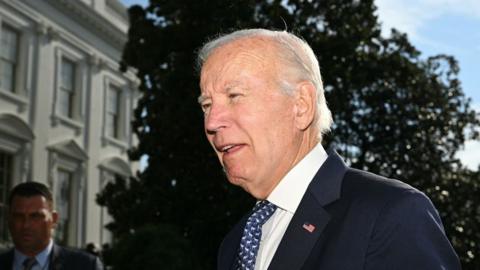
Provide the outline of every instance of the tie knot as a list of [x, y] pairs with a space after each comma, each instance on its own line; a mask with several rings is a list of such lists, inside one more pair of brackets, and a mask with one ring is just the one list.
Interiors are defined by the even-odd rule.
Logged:
[[35, 258], [36, 257], [30, 257], [26, 258], [23, 262], [24, 270], [31, 270], [32, 268], [37, 262]]
[[266, 200], [265, 200], [258, 202], [253, 209], [253, 212], [249, 219], [250, 221], [255, 223], [259, 225], [263, 225], [271, 216], [275, 211], [277, 207], [273, 204]]

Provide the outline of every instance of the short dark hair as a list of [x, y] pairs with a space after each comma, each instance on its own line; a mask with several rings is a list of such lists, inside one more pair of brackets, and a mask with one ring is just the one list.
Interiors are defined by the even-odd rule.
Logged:
[[9, 206], [11, 207], [13, 200], [15, 196], [25, 197], [42, 196], [46, 199], [50, 207], [53, 208], [53, 196], [51, 190], [45, 184], [38, 182], [30, 181], [32, 182], [27, 182], [21, 183], [17, 185], [10, 191], [9, 198]]

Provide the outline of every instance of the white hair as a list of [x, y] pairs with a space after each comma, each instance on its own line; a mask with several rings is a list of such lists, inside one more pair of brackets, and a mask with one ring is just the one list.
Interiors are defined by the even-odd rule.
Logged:
[[331, 113], [327, 105], [318, 61], [311, 47], [303, 40], [293, 34], [283, 31], [275, 31], [264, 29], [243, 29], [216, 38], [206, 43], [198, 52], [197, 65], [199, 72], [207, 59], [214, 50], [225, 45], [240, 39], [254, 37], [267, 38], [275, 42], [278, 47], [278, 58], [285, 63], [285, 69], [288, 69], [290, 76], [285, 76], [280, 83], [282, 89], [285, 93], [290, 94], [295, 90], [294, 83], [300, 81], [309, 81], [315, 86], [317, 99], [316, 122], [318, 134], [318, 138], [321, 140], [323, 134], [329, 131], [333, 122]]

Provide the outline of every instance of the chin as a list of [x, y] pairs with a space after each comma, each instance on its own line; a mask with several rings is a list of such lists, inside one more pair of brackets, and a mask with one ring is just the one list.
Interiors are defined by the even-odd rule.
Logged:
[[227, 175], [226, 175], [229, 182], [230, 183], [237, 186], [243, 187], [242, 183], [243, 183], [242, 179], [228, 175], [228, 172]]
[[246, 190], [248, 193], [256, 199], [259, 200], [263, 200], [267, 199], [267, 198], [269, 194], [262, 191], [248, 191]]
[[250, 193], [247, 186], [246, 180], [244, 178], [231, 176], [227, 174], [227, 178], [230, 184], [240, 187], [246, 191], [246, 192]]
[[265, 199], [269, 196], [267, 195], [269, 194], [265, 195], [264, 192], [258, 191], [253, 190], [250, 185], [247, 185], [246, 180], [242, 178], [230, 178], [229, 176], [228, 180], [231, 184], [237, 186], [241, 188], [246, 192], [256, 199], [261, 200]]

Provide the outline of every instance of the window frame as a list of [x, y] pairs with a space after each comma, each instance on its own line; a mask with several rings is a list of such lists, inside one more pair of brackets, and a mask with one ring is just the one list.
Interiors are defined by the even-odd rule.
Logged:
[[16, 35], [15, 54], [14, 52], [13, 60], [3, 57], [0, 53], [0, 64], [3, 64], [5, 62], [12, 66], [11, 83], [10, 89], [4, 88], [0, 85], [0, 89], [7, 92], [14, 93], [18, 91], [16, 88], [17, 83], [17, 79], [19, 59], [20, 43], [21, 37], [21, 33], [16, 29], [8, 24], [4, 23], [0, 25], [0, 46], [2, 46], [2, 42], [4, 33], [4, 30], [10, 31], [12, 33]]
[[[55, 209], [59, 215], [59, 219], [57, 224], [57, 228], [55, 232], [55, 238], [57, 242], [63, 245], [67, 245], [71, 242], [71, 238], [72, 220], [76, 220], [72, 216], [75, 211], [74, 207], [75, 200], [72, 204], [73, 192], [73, 186], [75, 182], [75, 175], [74, 171], [69, 170], [62, 167], [58, 167], [56, 172], [57, 182], [56, 190], [55, 195]], [[61, 189], [62, 179], [60, 176], [62, 173], [68, 176], [68, 193], [67, 203], [67, 207], [66, 211], [67, 215], [65, 218], [63, 215], [62, 210], [59, 203], [62, 202], [61, 197], [63, 195]], [[58, 233], [59, 229], [62, 225], [62, 220], [66, 220], [66, 224], [65, 229], [62, 233], [62, 237], [59, 237]]]
[[[49, 181], [52, 188], [54, 198], [57, 198], [59, 190], [59, 177], [58, 173], [60, 170], [70, 172], [72, 173], [71, 184], [70, 188], [76, 192], [71, 192], [71, 205], [69, 206], [70, 214], [68, 229], [68, 236], [64, 244], [68, 246], [76, 246], [82, 242], [85, 225], [84, 223], [85, 219], [84, 215], [85, 203], [85, 198], [86, 166], [88, 156], [75, 140], [67, 140], [46, 147], [49, 152]], [[57, 201], [54, 205], [57, 206]]]
[[33, 22], [14, 16], [0, 12], [0, 29], [6, 27], [12, 30], [18, 34], [16, 58], [17, 58], [13, 79], [13, 86], [12, 91], [0, 87], [0, 98], [1, 98], [17, 106], [19, 112], [21, 113], [28, 109], [29, 97], [32, 87], [32, 77], [35, 70], [34, 65], [29, 64], [33, 58], [35, 53], [33, 49], [36, 45], [36, 34]]
[[[8, 113], [0, 114], [0, 151], [11, 156], [11, 168], [10, 181], [7, 188], [10, 188], [19, 183], [29, 181], [31, 177], [31, 168], [30, 164], [32, 151], [31, 147], [35, 136], [34, 135], [29, 125], [21, 118], [16, 115]], [[9, 242], [9, 239], [0, 239], [0, 248], [5, 244]]]
[[[122, 90], [116, 86], [111, 84], [108, 89], [107, 94], [107, 102], [105, 110], [106, 110], [105, 115], [106, 113], [105, 123], [106, 127], [106, 135], [112, 138], [117, 139], [121, 139], [121, 123], [122, 117], [121, 113], [122, 101]], [[114, 92], [116, 96], [115, 104], [112, 105], [115, 106], [115, 111], [110, 110], [112, 98], [111, 96]], [[109, 118], [112, 117], [113, 120], [110, 124]], [[109, 126], [111, 124], [114, 126]]]
[[[75, 88], [76, 82], [76, 63], [72, 61], [67, 57], [63, 57], [60, 61], [61, 61], [60, 66], [60, 78], [58, 96], [59, 96], [58, 103], [59, 107], [58, 107], [60, 115], [73, 119], [74, 115], [76, 98], [76, 86]], [[65, 64], [70, 65], [72, 74], [71, 75], [71, 81], [69, 87], [64, 86], [64, 80]], [[63, 99], [59, 97], [61, 97], [62, 93], [67, 95], [68, 98], [67, 111], [63, 111], [62, 103]]]
[[[111, 74], [104, 74], [103, 108], [102, 135], [102, 145], [105, 146], [111, 145], [124, 151], [126, 151], [131, 141], [131, 137], [130, 122], [132, 110], [132, 91], [129, 86], [128, 82]], [[118, 118], [117, 137], [113, 137], [108, 134], [107, 120], [108, 114], [107, 112], [109, 99], [109, 94], [112, 88], [119, 90], [119, 99], [118, 103], [119, 111]]]
[[[11, 163], [7, 166], [10, 168], [2, 168], [5, 162], [0, 162], [0, 174], [4, 174], [0, 178], [5, 177], [6, 183], [0, 183], [2, 187], [0, 190], [1, 194], [0, 195], [4, 198], [0, 198], [0, 243], [9, 241], [8, 225], [7, 221], [8, 209], [8, 194], [13, 182], [13, 175], [15, 174], [14, 170], [15, 156], [13, 153], [0, 149], [0, 155], [3, 155], [10, 159], [9, 162]], [[5, 175], [9, 172], [9, 175]]]
[[[76, 134], [80, 134], [84, 126], [85, 118], [85, 110], [87, 94], [88, 78], [87, 79], [88, 73], [87, 54], [63, 43], [59, 43], [55, 49], [55, 66], [54, 95], [52, 107], [52, 127], [61, 124], [75, 130]], [[74, 68], [72, 98], [69, 109], [70, 113], [66, 115], [60, 110], [61, 104], [62, 80], [63, 65], [64, 61], [72, 63]]]
[[[132, 170], [130, 164], [125, 160], [117, 156], [113, 156], [105, 159], [98, 165], [99, 173], [99, 191], [101, 192], [105, 187], [109, 183], [114, 181], [117, 176], [127, 181], [127, 185], [129, 184], [129, 180], [132, 175]], [[100, 216], [99, 223], [100, 229], [99, 242], [102, 244], [110, 243], [114, 240], [112, 234], [104, 226], [114, 219], [109, 215], [106, 207], [100, 207]]]

